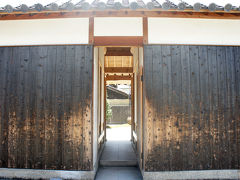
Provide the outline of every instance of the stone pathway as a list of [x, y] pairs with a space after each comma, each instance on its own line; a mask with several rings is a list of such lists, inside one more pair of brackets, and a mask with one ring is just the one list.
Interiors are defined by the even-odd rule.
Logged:
[[96, 180], [142, 180], [141, 172], [137, 166], [137, 161], [135, 153], [129, 140], [111, 140], [106, 142], [100, 161], [100, 166], [96, 176]]
[[137, 166], [137, 159], [135, 153], [133, 149], [130, 141], [129, 140], [127, 141], [107, 141], [104, 148], [100, 161], [100, 165], [103, 166]]

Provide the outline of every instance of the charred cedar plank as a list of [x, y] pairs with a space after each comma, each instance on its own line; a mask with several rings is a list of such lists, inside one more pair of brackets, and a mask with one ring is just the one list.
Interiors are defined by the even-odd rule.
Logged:
[[30, 70], [31, 68], [30, 74], [31, 78], [30, 85], [30, 96], [29, 100], [30, 104], [29, 115], [30, 115], [29, 134], [29, 144], [28, 163], [30, 168], [34, 169], [35, 167], [35, 159], [37, 155], [36, 152], [36, 125], [35, 127], [36, 121], [36, 87], [37, 61], [37, 53], [38, 47], [31, 47], [30, 50], [30, 61], [31, 59], [30, 66]]
[[181, 58], [182, 78], [182, 84], [181, 88], [182, 94], [182, 103], [183, 109], [182, 114], [183, 112], [182, 120], [183, 118], [182, 131], [183, 133], [182, 138], [183, 142], [182, 161], [183, 161], [182, 165], [182, 169], [187, 169], [191, 168], [191, 162], [192, 164], [191, 157], [191, 153], [189, 156], [189, 152], [192, 152], [192, 146], [191, 131], [191, 127], [189, 126], [190, 116], [190, 71], [189, 66], [190, 68], [189, 59], [189, 46], [181, 46]]
[[51, 119], [49, 123], [52, 123], [50, 127], [50, 135], [51, 133], [50, 141], [49, 154], [49, 158], [51, 155], [49, 167], [51, 169], [57, 169], [58, 164], [56, 163], [58, 158], [59, 158], [57, 153], [56, 153], [58, 150], [57, 137], [58, 139], [57, 131], [58, 133], [57, 125], [58, 121], [57, 120], [57, 105], [56, 101], [57, 87], [56, 89], [57, 81], [56, 69], [57, 57], [57, 47], [55, 46], [51, 47], [49, 47], [49, 60], [53, 62], [49, 62], [50, 64], [51, 69], [49, 69], [49, 75], [51, 79], [50, 84], [51, 82], [51, 89], [49, 89], [50, 94], [50, 98], [51, 104], [50, 102], [51, 112], [50, 110], [51, 114], [50, 116]]
[[38, 145], [37, 152], [38, 156], [36, 164], [36, 167], [41, 169], [45, 167], [44, 147], [45, 147], [44, 143], [45, 135], [45, 127], [44, 108], [44, 86], [45, 88], [44, 74], [46, 69], [45, 66], [45, 62], [47, 58], [47, 47], [45, 46], [41, 47], [39, 47], [38, 52], [37, 72], [37, 120], [36, 124], [37, 132], [37, 138], [39, 143]]
[[167, 127], [167, 125], [168, 127], [170, 122], [169, 119], [170, 115], [169, 114], [169, 98], [168, 100], [169, 94], [169, 89], [170, 83], [169, 85], [170, 78], [168, 74], [169, 72], [169, 68], [171, 69], [169, 64], [171, 63], [170, 54], [170, 49], [166, 46], [162, 46], [161, 48], [162, 54], [161, 58], [162, 62], [163, 84], [162, 95], [163, 99], [162, 104], [163, 102], [163, 123], [162, 121], [163, 127], [162, 126], [163, 131], [163, 135], [162, 133], [163, 139], [163, 163], [163, 170], [168, 170], [168, 167], [170, 167], [169, 162], [170, 164], [169, 151], [167, 148], [169, 141], [170, 132], [169, 131]]
[[84, 136], [86, 137], [85, 140], [86, 140], [84, 144], [85, 144], [86, 148], [85, 156], [85, 160], [82, 162], [85, 163], [87, 166], [83, 169], [87, 170], [91, 170], [92, 168], [92, 120], [91, 122], [92, 116], [92, 83], [88, 83], [88, 82], [92, 82], [93, 76], [92, 78], [93, 60], [93, 46], [89, 45], [88, 44], [85, 48], [85, 74], [84, 83], [86, 86], [85, 90], [84, 94], [85, 93], [83, 97], [86, 97], [86, 101], [85, 99], [86, 104], [86, 108], [84, 116], [86, 124], [84, 127], [85, 127], [85, 131]]
[[[153, 140], [154, 148], [152, 152], [152, 157], [155, 158], [155, 156], [158, 156], [159, 161], [162, 162], [162, 149], [160, 143], [161, 145], [161, 135], [159, 134], [157, 134], [161, 131], [160, 126], [161, 116], [161, 112], [158, 106], [160, 106], [159, 98], [161, 97], [161, 89], [160, 91], [161, 78], [160, 73], [161, 75], [160, 69], [159, 62], [160, 64], [161, 46], [152, 46], [152, 53], [153, 51], [152, 60], [152, 82], [153, 80], [152, 88], [154, 91], [152, 92], [152, 96], [156, 98], [154, 98], [152, 99], [153, 117], [152, 122], [153, 120], [153, 127], [154, 127], [152, 131], [153, 135]], [[162, 163], [156, 164], [158, 163], [154, 163], [153, 165], [154, 167], [152, 168], [161, 169], [162, 169]]]
[[55, 152], [58, 150], [57, 145], [55, 139], [56, 141], [57, 136], [56, 131], [57, 133], [56, 118], [56, 71], [57, 47], [55, 46], [50, 46], [49, 45], [48, 50], [46, 73], [46, 78], [45, 105], [45, 120], [46, 118], [45, 125], [45, 135], [46, 133], [45, 139], [46, 143], [45, 147], [46, 153], [45, 151], [46, 157], [47, 157], [45, 161], [46, 165], [46, 169], [57, 169], [56, 160], [58, 158]]
[[209, 121], [209, 110], [208, 112], [209, 106], [209, 92], [208, 83], [209, 85], [208, 78], [209, 76], [208, 71], [208, 67], [207, 46], [199, 46], [199, 58], [200, 78], [200, 90], [201, 102], [200, 107], [201, 125], [201, 138], [200, 142], [201, 148], [200, 154], [201, 162], [201, 169], [208, 169], [210, 166], [209, 162], [211, 149], [210, 148], [209, 141], [211, 140], [210, 136]]
[[[233, 47], [225, 47], [226, 65], [226, 95], [227, 93], [226, 102], [227, 100], [226, 108], [226, 112], [225, 110], [226, 115], [225, 120], [225, 124], [227, 125], [226, 130], [227, 130], [226, 137], [228, 153], [228, 157], [227, 162], [228, 166], [225, 167], [231, 169], [232, 165], [234, 168], [234, 161], [232, 155], [233, 154], [234, 154], [233, 144], [235, 144], [233, 140], [234, 136], [234, 129], [233, 122], [234, 124], [234, 119], [232, 115], [234, 112], [234, 110], [232, 104], [232, 82], [234, 79], [234, 77], [232, 77], [232, 71], [234, 72], [231, 66], [234, 59], [233, 51]], [[233, 131], [230, 130], [232, 129]]]
[[57, 114], [56, 118], [57, 122], [57, 133], [56, 131], [57, 137], [57, 141], [56, 139], [57, 147], [56, 152], [58, 157], [56, 160], [58, 169], [64, 169], [63, 160], [63, 154], [64, 150], [63, 145], [63, 138], [64, 128], [63, 124], [64, 118], [64, 89], [63, 84], [65, 76], [64, 72], [66, 56], [66, 47], [64, 46], [58, 46], [57, 49], [57, 53], [56, 72], [56, 108]]
[[6, 92], [5, 97], [6, 98], [8, 103], [6, 108], [8, 108], [8, 129], [7, 127], [8, 132], [5, 131], [4, 136], [7, 135], [8, 147], [8, 153], [6, 158], [8, 158], [8, 166], [6, 167], [16, 167], [17, 165], [16, 157], [17, 153], [16, 144], [17, 139], [16, 137], [18, 134], [16, 129], [17, 129], [16, 113], [17, 103], [17, 89], [18, 75], [16, 74], [17, 70], [20, 66], [18, 62], [20, 61], [15, 61], [14, 54], [12, 47], [10, 52], [9, 50], [7, 56], [12, 56], [8, 58], [10, 59], [6, 59], [4, 60], [8, 61], [7, 73], [7, 77], [6, 82], [8, 82], [5, 87]]
[[4, 71], [5, 67], [5, 62], [6, 62], [3, 57], [4, 51], [4, 47], [0, 47], [0, 78], [1, 76], [0, 81], [0, 158], [1, 162], [0, 166], [2, 166], [2, 157], [3, 149], [2, 145], [3, 135], [2, 126], [4, 110], [3, 106], [4, 102], [5, 93], [4, 89], [5, 83], [5, 75]]
[[162, 50], [162, 46], [158, 46], [160, 47], [155, 47], [157, 52], [158, 59], [156, 67], [157, 65], [158, 69], [158, 80], [157, 87], [159, 95], [157, 99], [157, 109], [159, 109], [160, 110], [156, 111], [158, 115], [156, 123], [157, 131], [158, 146], [160, 147], [161, 159], [161, 168], [163, 171], [164, 167], [164, 160], [165, 156], [164, 143], [165, 139], [164, 132], [165, 134], [164, 118], [164, 114], [163, 107], [164, 109], [163, 98], [163, 69]]
[[66, 51], [66, 63], [65, 72], [64, 91], [64, 107], [65, 111], [64, 120], [64, 157], [63, 161], [65, 166], [65, 169], [71, 169], [72, 167], [72, 161], [73, 161], [72, 157], [72, 152], [71, 143], [73, 131], [72, 130], [72, 105], [71, 103], [73, 99], [72, 96], [72, 79], [73, 77], [72, 72], [75, 55], [75, 47], [73, 46], [67, 46]]
[[87, 170], [91, 169], [91, 128], [92, 130], [91, 121], [91, 112], [90, 108], [92, 100], [92, 88], [90, 84], [86, 83], [87, 82], [91, 79], [92, 60], [91, 47], [86, 45], [84, 51], [84, 55], [82, 55], [81, 67], [84, 67], [81, 72], [82, 76], [81, 79], [83, 86], [82, 90], [81, 91], [82, 95], [81, 100], [82, 98], [82, 124], [83, 122], [82, 131], [83, 137], [82, 141], [83, 145], [82, 162], [82, 169]]
[[22, 168], [29, 168], [28, 160], [29, 154], [28, 156], [29, 142], [29, 133], [30, 127], [29, 129], [30, 121], [29, 115], [30, 103], [29, 99], [30, 95], [30, 78], [31, 80], [30, 71], [30, 47], [22, 47], [22, 57], [24, 69], [24, 83], [25, 81], [24, 88], [25, 95], [24, 98], [24, 105], [25, 103], [24, 111], [25, 115], [24, 132], [21, 134], [23, 139], [24, 137], [25, 139], [24, 148], [22, 152], [22, 153], [24, 157], [24, 167]]
[[73, 160], [72, 165], [73, 163], [73, 169], [77, 169], [78, 165], [78, 160], [79, 154], [78, 156], [78, 151], [77, 147], [78, 147], [76, 142], [78, 138], [76, 137], [78, 137], [76, 131], [77, 133], [77, 112], [76, 114], [77, 106], [77, 93], [78, 89], [77, 82], [80, 77], [79, 78], [78, 71], [79, 67], [77, 65], [77, 47], [75, 47], [75, 55], [74, 64], [73, 68], [74, 68], [72, 72], [73, 74], [72, 84], [73, 88], [72, 93], [73, 99], [72, 103], [73, 113], [73, 126], [72, 124], [73, 132], [72, 142], [73, 152]]
[[3, 47], [5, 48], [1, 48], [1, 63], [2, 67], [0, 67], [1, 69], [1, 115], [1, 143], [0, 141], [1, 147], [1, 151], [0, 149], [1, 155], [1, 167], [8, 167], [8, 159], [9, 161], [8, 154], [8, 133], [9, 113], [9, 91], [9, 66], [12, 55], [12, 48]]
[[158, 68], [157, 76], [158, 78], [157, 88], [157, 92], [159, 95], [160, 96], [156, 96], [157, 104], [156, 109], [157, 107], [158, 111], [156, 111], [157, 116], [156, 118], [156, 122], [155, 126], [157, 127], [157, 136], [156, 140], [158, 140], [158, 145], [160, 149], [161, 157], [161, 169], [164, 169], [164, 163], [163, 165], [164, 155], [164, 145], [163, 147], [164, 141], [164, 135], [163, 137], [164, 129], [165, 129], [163, 124], [164, 120], [163, 111], [163, 72], [162, 53], [162, 46], [158, 46], [160, 47], [155, 47], [157, 52], [157, 56], [158, 56], [156, 65]]
[[[16, 67], [16, 75], [17, 79], [16, 90], [16, 101], [15, 105], [16, 111], [16, 119], [12, 122], [11, 131], [9, 131], [10, 136], [12, 136], [11, 141], [12, 143], [11, 148], [13, 149], [14, 157], [16, 159], [14, 163], [16, 167], [21, 167], [22, 157], [21, 151], [23, 147], [23, 139], [21, 139], [21, 134], [20, 136], [23, 126], [23, 114], [21, 113], [21, 109], [24, 105], [22, 104], [23, 88], [23, 67], [21, 62], [20, 51], [20, 47], [17, 47], [13, 49], [13, 58], [14, 62], [17, 66]], [[14, 124], [16, 125], [16, 129], [14, 128]]]
[[35, 156], [34, 167], [37, 168], [42, 168], [42, 159], [41, 150], [42, 146], [41, 139], [41, 131], [42, 131], [41, 127], [42, 115], [43, 111], [42, 110], [43, 106], [42, 104], [43, 94], [42, 90], [43, 78], [43, 65], [41, 59], [41, 52], [39, 48], [40, 47], [36, 47], [35, 52], [34, 50], [35, 55], [34, 62], [35, 60], [36, 76], [36, 85], [35, 96], [36, 110], [35, 125], [34, 123], [35, 129], [34, 133], [35, 137]]
[[24, 126], [24, 120], [25, 122], [23, 111], [21, 111], [25, 108], [24, 105], [23, 99], [24, 95], [24, 85], [23, 74], [24, 72], [23, 67], [23, 63], [21, 57], [21, 51], [20, 47], [15, 47], [13, 53], [14, 59], [17, 65], [17, 89], [16, 89], [17, 94], [16, 113], [16, 121], [17, 127], [15, 132], [11, 132], [12, 134], [16, 134], [16, 138], [15, 139], [17, 143], [16, 142], [16, 146], [13, 145], [14, 149], [16, 149], [16, 167], [21, 167], [22, 169], [23, 163], [22, 165], [23, 160], [23, 156], [22, 152], [24, 147], [24, 139], [23, 139], [21, 134], [22, 134]]
[[144, 159], [144, 164], [145, 170], [150, 171], [152, 170], [151, 163], [151, 152], [153, 144], [153, 123], [152, 119], [153, 115], [152, 108], [152, 99], [153, 101], [152, 92], [153, 94], [152, 90], [153, 80], [152, 82], [153, 77], [152, 70], [153, 57], [152, 46], [144, 46], [144, 93], [145, 94], [144, 99], [145, 112], [144, 113], [145, 125], [144, 123], [145, 128], [144, 137], [144, 150], [145, 154]]
[[48, 54], [48, 47], [50, 46], [42, 46], [44, 47], [40, 48], [40, 52], [41, 56], [40, 56], [43, 70], [42, 83], [42, 99], [41, 106], [42, 104], [41, 112], [42, 110], [41, 119], [40, 129], [41, 128], [40, 134], [41, 150], [41, 163], [42, 169], [46, 169], [47, 158], [46, 154], [47, 150], [46, 147], [46, 143], [48, 143], [46, 133], [46, 123], [48, 120], [49, 119], [45, 116], [48, 111], [49, 110], [47, 106], [48, 99], [47, 98], [47, 78]]
[[28, 115], [29, 103], [28, 104], [29, 91], [29, 47], [19, 47], [19, 51], [18, 52], [20, 56], [20, 67], [19, 71], [20, 71], [19, 77], [20, 81], [20, 86], [18, 91], [20, 95], [19, 103], [20, 109], [20, 113], [19, 132], [19, 138], [18, 142], [22, 142], [21, 143], [17, 148], [19, 150], [18, 158], [19, 156], [18, 163], [18, 167], [21, 168], [27, 168], [27, 156], [28, 140], [27, 136], [29, 128], [28, 127], [29, 122], [28, 121]]
[[218, 78], [218, 103], [219, 105], [218, 110], [219, 114], [218, 115], [218, 131], [220, 143], [219, 150], [219, 168], [222, 169], [224, 168], [225, 160], [225, 149], [226, 145], [225, 138], [225, 129], [224, 125], [225, 113], [224, 114], [225, 109], [226, 95], [225, 97], [226, 90], [225, 83], [226, 85], [225, 79], [226, 81], [225, 70], [225, 56], [224, 47], [217, 47], [217, 60]]
[[[168, 73], [167, 71], [168, 79], [168, 98], [168, 130], [169, 128], [168, 134], [167, 147], [171, 147], [172, 143], [171, 136], [172, 138], [173, 132], [173, 131], [171, 127], [173, 127], [173, 122], [174, 124], [172, 117], [173, 114], [172, 109], [173, 111], [172, 104], [172, 98], [173, 100], [172, 93], [172, 87], [173, 89], [172, 80], [172, 75], [171, 77], [172, 71], [172, 66], [171, 51], [171, 47], [169, 46], [167, 46], [165, 50], [166, 50], [167, 59]], [[169, 165], [168, 169], [171, 170], [174, 162], [173, 161], [173, 150], [170, 148], [168, 148], [167, 151], [169, 151]]]
[[73, 103], [75, 98], [74, 94], [74, 90], [75, 86], [74, 87], [75, 73], [74, 75], [75, 71], [75, 60], [76, 50], [76, 46], [73, 46], [71, 51], [73, 54], [73, 59], [71, 59], [69, 60], [70, 66], [71, 75], [70, 73], [71, 83], [71, 99], [70, 97], [71, 109], [70, 107], [71, 111], [71, 126], [70, 124], [71, 131], [70, 129], [71, 133], [71, 147], [70, 145], [71, 151], [71, 159], [70, 157], [71, 165], [71, 169], [72, 169], [76, 168], [74, 166], [74, 145], [73, 147], [74, 143], [73, 145], [74, 133], [74, 105]]
[[238, 157], [238, 169], [240, 166], [240, 135], [240, 104], [240, 47], [235, 47], [235, 52], [234, 54], [236, 55], [235, 60], [235, 73], [236, 81], [235, 79], [236, 87], [236, 107], [235, 105], [236, 110], [236, 114], [235, 115], [237, 124], [236, 122], [236, 124], [237, 130], [236, 128], [237, 133], [237, 137], [236, 140], [237, 144], [237, 148], [238, 156], [234, 156], [237, 157]]
[[82, 143], [81, 160], [81, 169], [86, 169], [87, 163], [86, 161], [87, 157], [86, 158], [87, 145], [86, 143], [87, 139], [86, 132], [87, 134], [86, 128], [87, 124], [85, 116], [86, 114], [87, 116], [86, 112], [87, 104], [86, 99], [87, 101], [87, 97], [85, 97], [85, 92], [87, 87], [86, 86], [84, 83], [86, 76], [85, 71], [85, 67], [87, 70], [87, 67], [85, 66], [87, 63], [86, 52], [87, 54], [87, 46], [84, 46], [83, 52], [80, 56], [81, 60], [81, 82], [82, 86], [81, 91], [81, 96], [79, 100], [80, 103], [81, 101], [81, 109], [82, 127]]
[[80, 47], [76, 47], [75, 52], [75, 72], [74, 77], [75, 75], [74, 89], [74, 93], [73, 97], [75, 97], [73, 101], [74, 101], [74, 107], [75, 105], [74, 113], [75, 111], [74, 128], [74, 148], [75, 152], [74, 156], [75, 164], [76, 169], [81, 169], [82, 167], [83, 155], [83, 131], [82, 126], [83, 128], [82, 117], [82, 89], [84, 88], [82, 82], [82, 78], [83, 78], [81, 73], [82, 73], [84, 67], [82, 66], [82, 62], [84, 58], [84, 47], [86, 46], [82, 46]]
[[[17, 153], [18, 149], [16, 148], [18, 144], [18, 139], [17, 139], [19, 127], [18, 129], [17, 124], [17, 116], [19, 116], [18, 112], [17, 111], [19, 106], [18, 105], [18, 93], [17, 95], [18, 80], [19, 74], [16, 73], [19, 71], [17, 71], [20, 67], [18, 51], [20, 49], [16, 48], [15, 48], [8, 52], [8, 56], [12, 56], [8, 59], [4, 59], [8, 61], [9, 66], [7, 69], [8, 74], [7, 72], [8, 79], [7, 77], [8, 86], [5, 87], [6, 93], [5, 97], [6, 96], [8, 103], [7, 107], [9, 111], [8, 118], [8, 127], [7, 130], [9, 131], [4, 133], [7, 135], [8, 147], [8, 167], [17, 167]], [[17, 54], [17, 56], [16, 57], [13, 55]]]
[[171, 148], [173, 149], [173, 162], [174, 162], [172, 171], [173, 170], [180, 170], [182, 165], [180, 158], [181, 158], [181, 149], [180, 145], [181, 131], [181, 85], [181, 65], [180, 46], [171, 46], [172, 69], [172, 75], [171, 73], [172, 79], [172, 108], [173, 106], [172, 113], [174, 114], [172, 123], [173, 131], [172, 144]]
[[230, 108], [229, 110], [231, 114], [231, 118], [232, 120], [230, 124], [230, 130], [233, 130], [232, 134], [231, 132], [229, 143], [231, 147], [231, 152], [232, 156], [231, 161], [231, 168], [235, 169], [238, 168], [238, 158], [234, 158], [238, 156], [238, 153], [239, 155], [237, 148], [238, 148], [237, 133], [237, 119], [236, 112], [239, 111], [235, 108], [237, 107], [236, 100], [236, 94], [237, 96], [236, 87], [236, 83], [235, 83], [237, 78], [235, 75], [235, 59], [239, 59], [240, 57], [239, 55], [235, 54], [235, 50], [239, 47], [230, 47], [229, 52], [230, 50], [233, 55], [232, 54], [232, 58], [229, 63], [228, 73], [229, 75], [229, 90], [231, 95], [230, 98]]
[[211, 160], [212, 164], [211, 168], [216, 169], [220, 168], [219, 167], [218, 161], [219, 149], [220, 142], [218, 132], [218, 88], [218, 79], [217, 54], [217, 47], [211, 46], [208, 47], [209, 68], [209, 83], [211, 95], [211, 116], [210, 121], [211, 125], [211, 134], [213, 139], [212, 146], [212, 151]]
[[191, 73], [191, 95], [192, 101], [191, 105], [192, 105], [191, 109], [192, 113], [192, 127], [193, 132], [194, 132], [192, 136], [193, 138], [193, 167], [194, 169], [198, 169], [200, 164], [199, 160], [200, 160], [199, 154], [200, 146], [200, 118], [199, 114], [200, 104], [200, 91], [199, 72], [199, 61], [198, 46], [191, 46], [190, 51], [190, 55], [191, 61], [190, 65]]

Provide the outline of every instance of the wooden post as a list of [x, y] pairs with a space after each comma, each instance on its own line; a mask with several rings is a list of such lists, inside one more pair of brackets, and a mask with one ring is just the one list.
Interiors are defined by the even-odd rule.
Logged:
[[131, 79], [131, 138], [132, 142], [134, 140], [133, 137], [133, 131], [135, 131], [135, 127], [134, 114], [134, 72], [133, 75]]
[[143, 17], [143, 44], [148, 44], [148, 18], [147, 17]]
[[93, 44], [94, 42], [94, 17], [90, 17], [89, 20], [89, 44]]
[[104, 74], [104, 133], [105, 131], [104, 139], [105, 143], [106, 141], [106, 135], [107, 137], [106, 128], [107, 121], [106, 116], [106, 106], [107, 96], [106, 89], [107, 91], [106, 83], [106, 79]]

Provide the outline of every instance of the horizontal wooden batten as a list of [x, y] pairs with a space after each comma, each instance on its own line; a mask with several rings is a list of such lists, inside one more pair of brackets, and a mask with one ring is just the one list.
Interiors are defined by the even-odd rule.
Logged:
[[132, 77], [131, 76], [127, 76], [126, 74], [126, 76], [120, 75], [107, 75], [106, 78], [106, 80], [132, 80]]
[[198, 12], [186, 11], [165, 11], [157, 10], [159, 11], [151, 10], [153, 11], [145, 10], [139, 10], [135, 11], [129, 10], [107, 10], [105, 11], [78, 11], [66, 12], [45, 12], [35, 13], [37, 12], [22, 14], [24, 13], [12, 14], [0, 14], [0, 20], [10, 20], [31, 19], [46, 19], [65, 18], [69, 18], [90, 17], [159, 17], [192, 18], [196, 18], [217, 19], [240, 19], [240, 11], [227, 13], [220, 11], [222, 12], [216, 12], [202, 11]]
[[143, 37], [141, 36], [95, 36], [94, 39], [94, 45], [97, 46], [139, 46], [143, 45]]
[[105, 73], [133, 73], [133, 68], [131, 67], [105, 67]]

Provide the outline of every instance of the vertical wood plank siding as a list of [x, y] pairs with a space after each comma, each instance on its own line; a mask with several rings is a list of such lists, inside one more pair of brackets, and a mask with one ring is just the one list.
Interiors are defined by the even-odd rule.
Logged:
[[45, 46], [23, 47], [0, 47], [0, 168], [21, 168], [71, 170], [92, 170], [92, 108], [92, 46], [86, 45], [81, 46]]
[[240, 62], [240, 47], [198, 46], [170, 45], [144, 45], [144, 120], [145, 124], [144, 143], [144, 165], [146, 171], [196, 170], [219, 169], [240, 169]]

